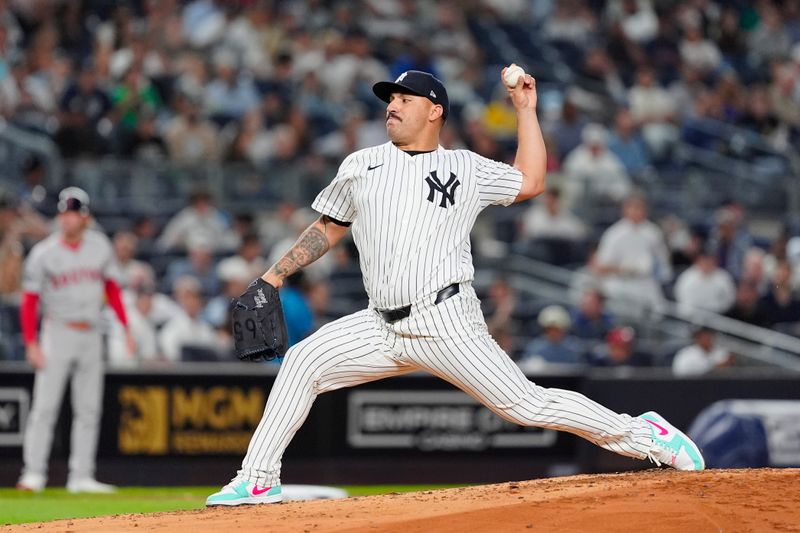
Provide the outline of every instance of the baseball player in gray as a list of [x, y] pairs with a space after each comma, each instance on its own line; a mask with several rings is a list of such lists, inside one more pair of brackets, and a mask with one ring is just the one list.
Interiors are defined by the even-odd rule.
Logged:
[[473, 275], [469, 234], [479, 212], [491, 204], [507, 205], [535, 197], [545, 190], [545, 148], [535, 110], [537, 99], [535, 80], [527, 74], [508, 92], [517, 114], [518, 146], [513, 166], [493, 161], [467, 150], [445, 150], [437, 142], [449, 108], [446, 88], [432, 74], [409, 70], [393, 82], [377, 82], [372, 91], [386, 103], [386, 126], [390, 142], [353, 153], [343, 161], [335, 178], [317, 197], [312, 207], [322, 214], [283, 257], [264, 274], [263, 280], [278, 288], [288, 276], [321, 257], [351, 229], [360, 254], [360, 264], [369, 301], [368, 308], [325, 325], [313, 335], [289, 349], [271, 391], [263, 415], [237, 475], [218, 492], [208, 497], [207, 506], [281, 502], [280, 474], [282, 454], [305, 419], [317, 394], [421, 370], [452, 383], [506, 420], [517, 424], [571, 432], [613, 452], [685, 470], [703, 470], [704, 462], [699, 450], [686, 435], [652, 411], [636, 417], [611, 411], [576, 392], [539, 387], [528, 379], [489, 335], [472, 283]]
[[[107, 301], [121, 323], [127, 328], [127, 320], [116, 278], [117, 271], [110, 241], [105, 235], [88, 229], [91, 220], [88, 194], [77, 187], [69, 187], [60, 192], [57, 218], [59, 230], [33, 247], [24, 263], [21, 320], [27, 359], [36, 370], [31, 413], [25, 431], [23, 447], [24, 468], [16, 488], [37, 492], [45, 488], [54, 428], [67, 381], [71, 379], [71, 395], [73, 416], [67, 489], [71, 492], [106, 493], [114, 491], [113, 486], [98, 482], [95, 478], [95, 459], [102, 403], [103, 381], [100, 322], [103, 305]], [[37, 331], [38, 310], [41, 304], [42, 313], [41, 341]], [[127, 335], [129, 349], [133, 348], [132, 335]]]

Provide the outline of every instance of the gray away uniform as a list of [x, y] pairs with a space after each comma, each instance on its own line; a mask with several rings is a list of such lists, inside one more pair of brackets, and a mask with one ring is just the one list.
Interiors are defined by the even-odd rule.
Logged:
[[105, 297], [105, 279], [117, 279], [117, 270], [110, 242], [106, 236], [96, 231], [86, 231], [79, 246], [75, 248], [64, 243], [60, 234], [54, 234], [34, 246], [25, 262], [23, 291], [39, 294], [43, 318], [40, 342], [45, 361], [44, 368], [36, 371], [32, 409], [25, 432], [23, 449], [24, 473], [46, 475], [54, 428], [67, 380], [71, 376], [71, 395], [73, 415], [69, 467], [71, 479], [93, 478], [102, 404], [103, 376], [100, 323]]

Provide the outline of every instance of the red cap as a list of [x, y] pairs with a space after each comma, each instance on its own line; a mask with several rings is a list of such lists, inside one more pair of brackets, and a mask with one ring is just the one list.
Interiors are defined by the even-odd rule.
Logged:
[[628, 343], [632, 342], [635, 336], [635, 331], [630, 327], [618, 327], [611, 330], [607, 335], [606, 341], [610, 344], [619, 344]]

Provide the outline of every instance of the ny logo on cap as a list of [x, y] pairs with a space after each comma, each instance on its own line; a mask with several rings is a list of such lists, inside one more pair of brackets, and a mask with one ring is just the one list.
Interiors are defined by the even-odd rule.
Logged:
[[395, 83], [399, 83], [407, 76], [408, 72], [403, 72], [395, 81]]

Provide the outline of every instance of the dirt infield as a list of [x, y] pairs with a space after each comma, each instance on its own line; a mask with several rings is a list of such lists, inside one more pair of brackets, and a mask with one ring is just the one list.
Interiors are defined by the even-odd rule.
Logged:
[[409, 532], [496, 531], [576, 531], [721, 532], [800, 531], [800, 469], [712, 470], [699, 473], [684, 473], [663, 469], [611, 475], [588, 475], [463, 488], [326, 501], [300, 502], [261, 506], [68, 520], [11, 527], [8, 531], [64, 532], [123, 531], [161, 531], [194, 533], [224, 531], [293, 531], [313, 533], [334, 531]]

